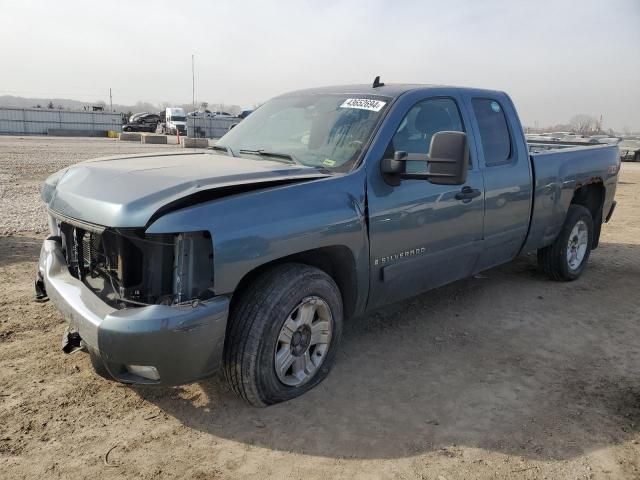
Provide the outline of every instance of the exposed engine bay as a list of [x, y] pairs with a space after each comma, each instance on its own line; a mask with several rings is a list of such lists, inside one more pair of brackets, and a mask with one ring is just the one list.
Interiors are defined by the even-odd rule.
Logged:
[[70, 273], [81, 281], [106, 303], [117, 309], [158, 304], [171, 305], [182, 305], [208, 299], [214, 296], [213, 285], [213, 250], [210, 232], [198, 232], [167, 234], [145, 234], [144, 230], [132, 228], [120, 229], [107, 228], [86, 224], [76, 224], [55, 220]]

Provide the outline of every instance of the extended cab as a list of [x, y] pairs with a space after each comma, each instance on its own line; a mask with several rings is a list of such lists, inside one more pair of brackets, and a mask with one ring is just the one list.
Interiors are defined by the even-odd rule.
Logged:
[[584, 271], [591, 251], [598, 246], [601, 227], [612, 215], [620, 161], [617, 146], [590, 146], [530, 154], [513, 102], [505, 93], [478, 89], [415, 85], [386, 85], [374, 84], [313, 89], [282, 95], [266, 103], [222, 138], [211, 152], [125, 156], [83, 162], [50, 176], [41, 193], [49, 213], [50, 236], [44, 241], [36, 281], [37, 295], [50, 298], [69, 320], [65, 350], [86, 349], [98, 373], [128, 383], [176, 384], [194, 381], [223, 368], [232, 389], [253, 405], [266, 405], [296, 397], [319, 383], [330, 372], [345, 319], [510, 261], [523, 252], [537, 251], [540, 267], [555, 280], [575, 280]]

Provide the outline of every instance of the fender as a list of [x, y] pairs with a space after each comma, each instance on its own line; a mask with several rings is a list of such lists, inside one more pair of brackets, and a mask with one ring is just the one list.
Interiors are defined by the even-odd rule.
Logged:
[[349, 174], [340, 175], [231, 196], [190, 206], [167, 213], [156, 220], [147, 228], [146, 233], [174, 233], [206, 230], [211, 233], [213, 243], [214, 287], [216, 295], [226, 295], [232, 293], [246, 274], [266, 263], [309, 250], [310, 244], [315, 248], [338, 246], [347, 246], [355, 261], [358, 294], [357, 305], [364, 305], [368, 293], [369, 261], [369, 246], [365, 213], [365, 169], [359, 169]]

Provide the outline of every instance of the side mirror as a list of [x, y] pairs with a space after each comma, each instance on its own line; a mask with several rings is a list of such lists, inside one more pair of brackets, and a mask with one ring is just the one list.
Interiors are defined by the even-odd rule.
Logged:
[[[434, 184], [453, 185], [460, 185], [466, 182], [469, 158], [469, 151], [465, 132], [443, 131], [433, 135], [430, 147], [429, 155], [417, 154], [412, 154], [402, 151], [394, 152], [394, 159], [383, 159], [381, 163], [381, 171], [387, 183], [394, 186], [400, 185], [400, 179], [414, 179], [427, 180]], [[406, 161], [427, 161], [427, 169], [426, 173], [406, 173]]]
[[435, 184], [454, 185], [460, 185], [466, 182], [469, 160], [469, 150], [465, 132], [449, 131], [444, 131], [434, 134], [431, 141], [427, 174], [430, 176], [429, 181]]

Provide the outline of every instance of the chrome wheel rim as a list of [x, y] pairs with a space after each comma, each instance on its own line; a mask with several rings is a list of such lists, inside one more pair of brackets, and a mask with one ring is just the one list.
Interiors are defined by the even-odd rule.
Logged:
[[571, 232], [567, 246], [566, 256], [568, 265], [571, 270], [577, 270], [583, 262], [587, 251], [588, 241], [588, 227], [584, 221], [580, 220], [574, 226]]
[[303, 299], [292, 311], [284, 322], [277, 339], [274, 357], [274, 366], [278, 378], [283, 384], [295, 387], [300, 386], [309, 381], [316, 373], [326, 357], [332, 337], [333, 323], [331, 311], [327, 303], [319, 297], [311, 296]]

